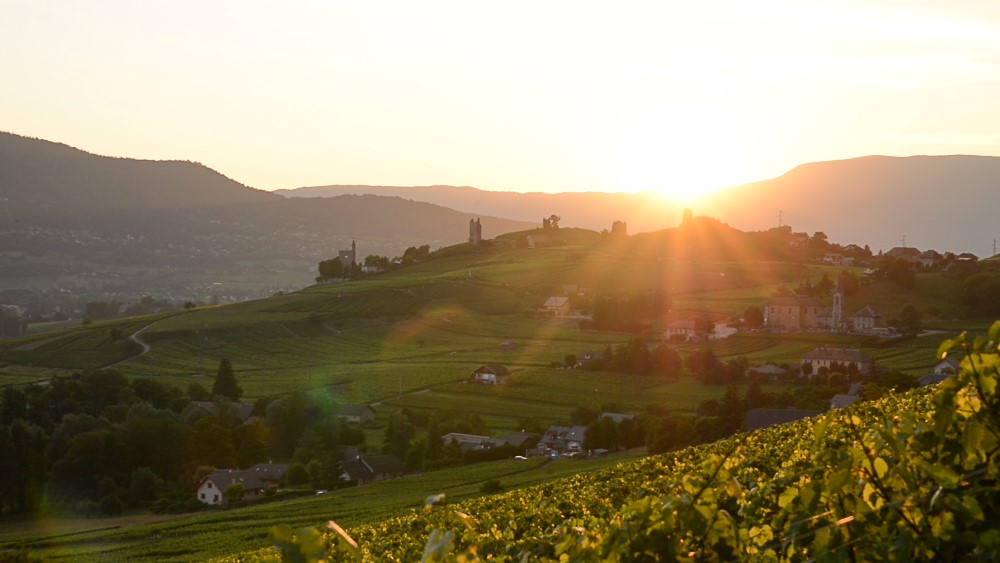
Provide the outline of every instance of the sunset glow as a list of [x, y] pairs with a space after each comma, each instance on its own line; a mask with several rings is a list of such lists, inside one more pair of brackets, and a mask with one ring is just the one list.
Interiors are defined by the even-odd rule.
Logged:
[[622, 181], [620, 187], [627, 191], [655, 191], [668, 198], [687, 203], [706, 193], [739, 183], [751, 175], [747, 157], [749, 148], [744, 135], [737, 129], [734, 122], [722, 115], [713, 107], [693, 102], [679, 101], [656, 107], [640, 115], [635, 122], [625, 129], [620, 145], [619, 162]]
[[0, 127], [14, 133], [56, 140], [99, 154], [139, 158], [196, 160], [252, 187], [271, 189], [330, 184], [422, 185], [449, 184], [518, 191], [656, 191], [670, 197], [689, 198], [714, 188], [775, 177], [802, 163], [877, 154], [1000, 154], [1000, 41], [1000, 6], [987, 2], [922, 3], [919, 7], [893, 2], [766, 2], [644, 3], [507, 3], [502, 8], [468, 2], [296, 3], [278, 8], [268, 3], [132, 2], [110, 0], [86, 5], [43, 2], [6, 2], [0, 29], [0, 44], [6, 54], [5, 85], [0, 92]]

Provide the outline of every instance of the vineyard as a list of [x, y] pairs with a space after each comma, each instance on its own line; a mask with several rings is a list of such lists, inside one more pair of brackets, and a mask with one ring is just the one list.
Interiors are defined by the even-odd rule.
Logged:
[[[963, 356], [963, 371], [932, 390], [923, 389], [722, 441], [521, 490], [449, 505], [443, 495], [429, 497], [424, 511], [345, 531], [332, 523], [324, 538], [311, 529], [274, 528], [271, 533], [289, 561], [298, 556], [321, 557], [330, 549], [333, 560], [472, 561], [487, 557], [500, 561], [557, 560], [565, 561], [708, 560], [945, 560], [988, 561], [1000, 554], [1000, 532], [996, 525], [1000, 503], [1000, 401], [998, 397], [1000, 321], [991, 327], [988, 338], [948, 340], [938, 352]], [[261, 552], [258, 559], [274, 559], [273, 552]]]

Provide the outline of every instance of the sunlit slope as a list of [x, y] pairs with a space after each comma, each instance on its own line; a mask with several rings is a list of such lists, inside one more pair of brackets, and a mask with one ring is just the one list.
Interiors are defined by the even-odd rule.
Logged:
[[[578, 319], [541, 317], [537, 311], [548, 297], [562, 295], [567, 284], [584, 290], [588, 297], [661, 289], [667, 293], [674, 315], [710, 314], [715, 318], [738, 317], [750, 305], [761, 307], [777, 288], [837, 274], [837, 268], [773, 261], [734, 230], [724, 226], [617, 239], [578, 229], [526, 233], [546, 242], [528, 249], [525, 233], [506, 235], [481, 246], [460, 245], [436, 251], [427, 261], [362, 280], [318, 286], [257, 301], [105, 323], [0, 344], [0, 361], [13, 376], [18, 366], [87, 369], [111, 366], [130, 376], [155, 377], [186, 388], [191, 382], [208, 386], [221, 358], [231, 359], [248, 399], [302, 389], [324, 389], [341, 399], [354, 402], [393, 400], [414, 406], [433, 399], [448, 403], [473, 402], [437, 386], [463, 381], [483, 362], [507, 364], [537, 402], [528, 411], [560, 413], [574, 407], [570, 394], [532, 389], [533, 382], [559, 377], [560, 371], [546, 367], [570, 355], [627, 341], [631, 335], [578, 330]], [[938, 274], [918, 275], [916, 290], [901, 290], [886, 282], [875, 282], [847, 300], [851, 311], [870, 304], [890, 317], [908, 304], [950, 311], [956, 282]], [[805, 352], [821, 343], [855, 346], [858, 340], [824, 336], [750, 334], [712, 344], [720, 358], [747, 356], [753, 362], [795, 362]], [[917, 369], [927, 364], [922, 345], [913, 345], [912, 350], [885, 352], [889, 365]], [[657, 396], [656, 382], [637, 382], [647, 400]], [[404, 396], [431, 388], [444, 396]], [[126, 337], [140, 330], [136, 338], [151, 348], [147, 352]], [[503, 390], [480, 390], [480, 395], [503, 394]], [[633, 403], [629, 398], [613, 394], [618, 401]], [[486, 412], [504, 410], [493, 404]]]

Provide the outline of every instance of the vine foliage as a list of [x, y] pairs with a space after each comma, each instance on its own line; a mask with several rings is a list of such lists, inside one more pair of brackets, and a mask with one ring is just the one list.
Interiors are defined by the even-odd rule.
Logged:
[[[931, 390], [919, 389], [801, 421], [554, 482], [448, 506], [442, 496], [431, 497], [425, 510], [354, 530], [352, 536], [337, 528], [326, 534], [304, 530], [299, 541], [310, 546], [314, 558], [297, 559], [282, 547], [285, 560], [474, 561], [489, 558], [499, 561], [722, 561], [991, 560], [1000, 552], [998, 464], [1000, 453], [1000, 402], [998, 398], [1000, 325], [997, 321], [985, 336], [962, 335], [942, 343], [937, 356], [962, 355], [961, 372]], [[286, 529], [274, 538], [287, 545], [291, 538]]]

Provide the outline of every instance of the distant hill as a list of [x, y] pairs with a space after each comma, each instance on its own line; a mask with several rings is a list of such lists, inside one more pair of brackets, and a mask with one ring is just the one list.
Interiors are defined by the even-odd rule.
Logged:
[[1000, 157], [966, 156], [924, 156], [902, 157], [870, 156], [855, 159], [805, 164], [775, 179], [738, 186], [714, 194], [699, 212], [719, 217], [735, 227], [746, 230], [761, 229], [777, 225], [779, 211], [784, 222], [799, 231], [823, 231], [832, 241], [868, 243], [874, 251], [900, 246], [905, 235], [907, 246], [941, 251], [972, 252], [983, 258], [991, 256], [993, 239], [1000, 239], [1000, 229], [996, 221], [997, 198], [1000, 194]]
[[[775, 179], [737, 186], [714, 193], [693, 206], [697, 214], [716, 217], [741, 230], [760, 230], [777, 226], [780, 211], [783, 223], [799, 231], [826, 233], [832, 242], [869, 244], [875, 251], [901, 245], [904, 234], [907, 246], [957, 252], [970, 251], [984, 258], [992, 254], [992, 239], [1000, 239], [1000, 230], [995, 225], [993, 200], [1000, 194], [1000, 157], [966, 156], [931, 156], [897, 157], [872, 156], [855, 159], [805, 164]], [[404, 187], [335, 185], [275, 191], [288, 197], [326, 197], [351, 193], [393, 195], [417, 201], [426, 201], [469, 212], [486, 212], [534, 222], [553, 213], [563, 216], [563, 224], [598, 230], [607, 229], [611, 220], [627, 221], [629, 233], [650, 232], [678, 225], [682, 210], [654, 194], [561, 193], [563, 194], [492, 192], [469, 187], [440, 186]]]
[[[266, 272], [297, 287], [311, 283], [316, 264], [357, 240], [359, 260], [370, 254], [397, 256], [410, 246], [429, 244], [433, 249], [467, 240], [469, 220], [480, 216], [427, 203], [374, 195], [352, 195], [323, 200], [290, 199], [242, 185], [198, 163], [174, 161], [146, 161], [93, 155], [61, 144], [0, 132], [0, 290], [44, 287], [84, 293], [95, 299], [102, 293], [133, 294], [137, 292], [184, 295], [183, 290], [167, 280], [168, 274], [182, 277], [186, 285], [215, 280], [223, 272], [249, 287], [249, 275]], [[485, 215], [481, 219], [484, 238], [537, 225]]]
[[675, 226], [680, 222], [682, 209], [649, 192], [636, 194], [591, 192], [545, 193], [536, 192], [528, 193], [489, 191], [475, 188], [439, 185], [406, 187], [390, 186], [332, 185], [273, 191], [286, 197], [303, 198], [333, 197], [348, 194], [373, 194], [399, 197], [412, 200], [429, 202], [465, 212], [495, 215], [540, 224], [542, 218], [555, 214], [561, 216], [563, 225], [601, 231], [609, 228], [614, 220], [627, 220], [629, 233], [653, 231]]

